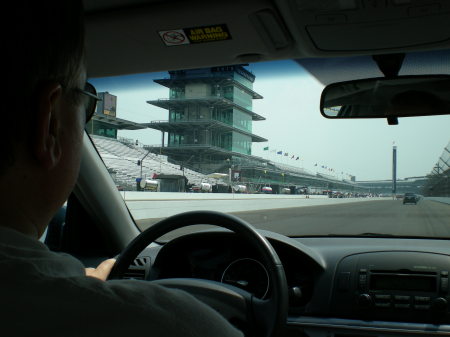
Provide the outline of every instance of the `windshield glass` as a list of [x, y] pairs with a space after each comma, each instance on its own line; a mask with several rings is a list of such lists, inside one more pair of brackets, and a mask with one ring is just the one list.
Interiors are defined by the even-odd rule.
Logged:
[[[310, 59], [300, 62], [288, 60], [245, 65], [227, 66], [91, 79], [101, 98], [93, 119], [86, 128], [141, 231], [168, 216], [190, 210], [212, 210], [234, 214], [260, 228], [291, 236], [386, 236], [450, 238], [450, 221], [449, 142], [450, 116], [399, 118], [399, 125], [389, 125], [385, 119], [359, 119], [333, 120], [322, 117], [319, 111], [321, 93], [326, 83], [381, 75], [377, 69], [366, 68], [359, 62], [349, 77], [349, 65], [337, 67], [344, 75], [340, 79], [337, 72], [324, 73], [324, 67]], [[448, 54], [432, 60], [434, 67], [417, 65], [417, 57], [404, 67], [406, 74], [427, 73], [450, 74]], [[199, 228], [189, 227], [183, 231], [193, 231]]]

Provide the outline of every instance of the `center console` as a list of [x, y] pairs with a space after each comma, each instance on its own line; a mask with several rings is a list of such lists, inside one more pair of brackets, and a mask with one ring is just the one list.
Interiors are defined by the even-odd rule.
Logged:
[[450, 258], [446, 255], [431, 253], [422, 253], [396, 251], [388, 252], [364, 253], [348, 256], [341, 260], [337, 268], [331, 303], [331, 309], [335, 317], [359, 319], [396, 321], [403, 322], [450, 323], [450, 303], [449, 284]]

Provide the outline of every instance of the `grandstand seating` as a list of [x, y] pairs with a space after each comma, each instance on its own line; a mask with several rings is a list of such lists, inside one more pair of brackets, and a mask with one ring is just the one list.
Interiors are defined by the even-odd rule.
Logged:
[[[136, 178], [141, 177], [141, 168], [138, 164], [138, 160], [140, 160], [149, 152], [143, 148], [130, 143], [122, 142], [118, 140], [94, 135], [91, 136], [95, 145], [117, 185], [129, 189], [136, 189]], [[182, 175], [183, 173], [179, 165], [173, 164], [167, 161], [167, 156], [150, 153], [143, 162], [142, 169], [142, 177], [151, 179], [154, 174], [173, 174]], [[213, 179], [209, 178], [205, 175], [195, 171], [185, 168], [184, 173], [190, 184], [198, 185], [202, 182], [206, 182], [213, 183]]]

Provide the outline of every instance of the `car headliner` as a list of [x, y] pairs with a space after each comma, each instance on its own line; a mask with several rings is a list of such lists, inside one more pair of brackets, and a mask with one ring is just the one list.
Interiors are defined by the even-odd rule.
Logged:
[[[85, 0], [87, 36], [87, 50], [89, 77], [97, 77], [203, 67], [283, 59], [335, 58], [346, 56], [383, 54], [448, 48], [450, 33], [450, 25], [445, 25], [439, 29], [434, 28], [436, 22], [449, 15], [445, 11], [450, 4], [441, 2], [442, 11], [436, 15], [421, 16], [417, 18], [404, 17], [399, 11], [402, 6], [391, 6], [382, 10], [373, 11], [369, 8], [360, 9], [360, 13], [353, 13], [334, 7], [330, 9], [333, 14], [343, 12], [364, 31], [368, 27], [376, 27], [377, 34], [366, 35], [357, 33], [353, 38], [354, 50], [326, 50], [317, 46], [328, 42], [333, 34], [332, 26], [311, 21], [312, 16], [330, 12], [324, 10], [323, 6], [331, 6], [334, 2], [291, 0], [258, 0], [209, 2], [196, 0], [187, 2], [172, 0], [161, 1], [155, 0], [121, 0], [109, 1]], [[233, 39], [220, 42], [173, 46], [165, 46], [158, 32], [168, 30], [204, 26], [214, 24], [226, 24]], [[306, 32], [313, 26], [323, 30], [314, 37]], [[321, 74], [321, 82], [328, 83], [334, 81], [332, 76], [327, 80]], [[412, 28], [417, 26], [417, 20], [421, 20], [420, 34]], [[403, 44], [403, 39], [410, 41], [408, 46]], [[373, 48], [367, 48], [368, 39]], [[413, 43], [417, 35], [420, 41]]]

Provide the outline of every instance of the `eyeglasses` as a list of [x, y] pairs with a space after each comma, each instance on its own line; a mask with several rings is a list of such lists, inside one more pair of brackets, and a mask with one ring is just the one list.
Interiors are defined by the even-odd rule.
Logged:
[[97, 93], [95, 87], [91, 84], [87, 82], [86, 82], [84, 90], [82, 89], [77, 89], [77, 91], [87, 96], [88, 100], [86, 105], [85, 116], [85, 120], [87, 124], [92, 117], [95, 112], [97, 101], [101, 101], [101, 98], [97, 96]]

